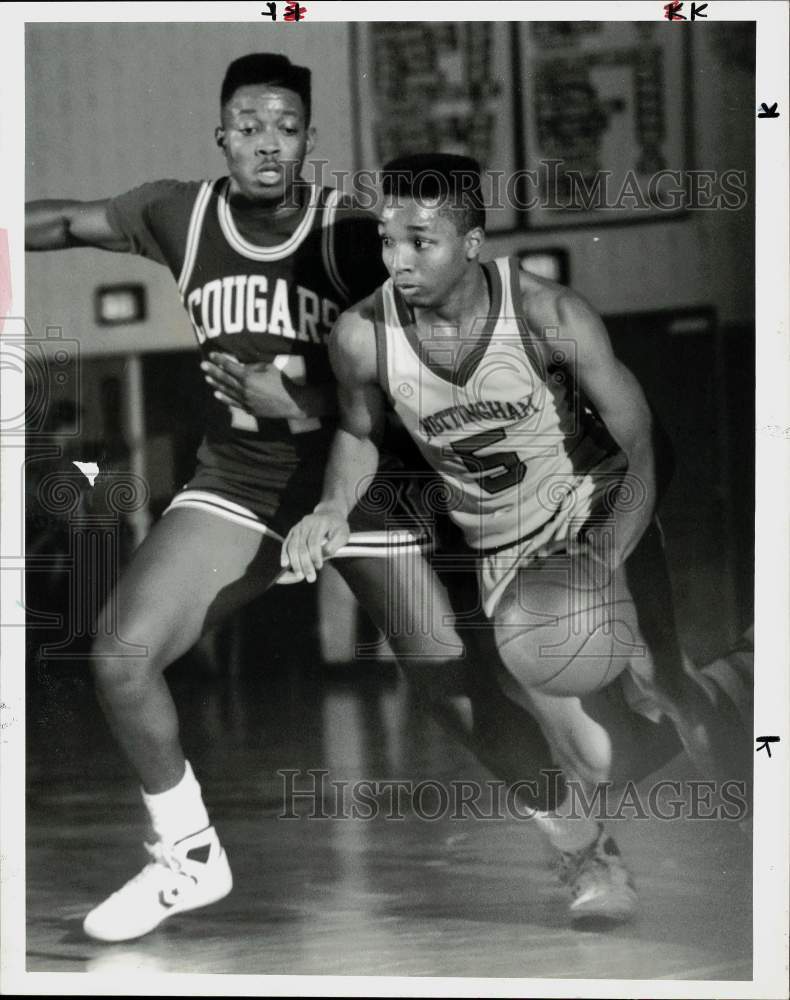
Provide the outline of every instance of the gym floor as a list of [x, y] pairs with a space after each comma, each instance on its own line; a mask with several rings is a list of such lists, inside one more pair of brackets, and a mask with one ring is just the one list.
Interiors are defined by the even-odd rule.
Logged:
[[[28, 972], [163, 972], [340, 975], [719, 980], [750, 980], [752, 967], [751, 845], [735, 823], [724, 820], [616, 820], [609, 825], [632, 869], [640, 894], [641, 911], [633, 923], [608, 931], [571, 929], [566, 916], [567, 892], [558, 885], [547, 851], [528, 820], [456, 818], [427, 796], [423, 813], [442, 812], [433, 822], [404, 807], [402, 818], [312, 818], [309, 800], [293, 805], [298, 818], [284, 819], [284, 768], [301, 771], [295, 782], [305, 789], [308, 769], [326, 770], [324, 813], [335, 812], [330, 781], [387, 780], [485, 781], [489, 777], [466, 751], [456, 747], [417, 705], [386, 662], [355, 669], [314, 669], [278, 661], [273, 670], [249, 662], [234, 676], [180, 664], [170, 677], [180, 712], [184, 741], [234, 870], [235, 891], [216, 906], [175, 917], [144, 939], [120, 945], [101, 945], [83, 936], [80, 921], [90, 907], [117, 888], [143, 865], [143, 813], [135, 783], [108, 734], [84, 667], [51, 668], [29, 707], [27, 848]], [[652, 778], [694, 779], [692, 767], [680, 756]]]

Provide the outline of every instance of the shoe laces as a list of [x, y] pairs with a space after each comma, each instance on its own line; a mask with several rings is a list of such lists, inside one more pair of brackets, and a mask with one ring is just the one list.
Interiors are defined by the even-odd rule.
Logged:
[[575, 893], [581, 890], [585, 875], [593, 876], [597, 870], [608, 870], [614, 858], [619, 858], [619, 853], [613, 840], [609, 836], [602, 842], [602, 829], [599, 829], [598, 836], [590, 844], [578, 851], [570, 852], [561, 852], [559, 863], [559, 880], [564, 885], [572, 885]]
[[144, 847], [152, 859], [144, 866], [140, 872], [127, 882], [125, 888], [132, 885], [137, 885], [153, 880], [161, 882], [164, 870], [177, 874], [181, 872], [182, 866], [180, 861], [171, 848], [160, 840], [152, 844], [144, 843]]
[[152, 867], [158, 865], [164, 866], [176, 873], [180, 873], [183, 867], [181, 861], [171, 846], [167, 845], [162, 840], [157, 840], [153, 844], [145, 843], [145, 848], [153, 860], [145, 867]]

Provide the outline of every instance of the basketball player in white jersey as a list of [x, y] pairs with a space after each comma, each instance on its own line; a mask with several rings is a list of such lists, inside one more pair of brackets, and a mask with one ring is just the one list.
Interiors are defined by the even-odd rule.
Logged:
[[[335, 192], [299, 181], [303, 162], [312, 147], [310, 71], [279, 55], [258, 52], [232, 62], [223, 81], [216, 139], [229, 173], [213, 182], [155, 181], [115, 197], [91, 202], [48, 200], [27, 204], [26, 248], [37, 251], [87, 247], [139, 254], [170, 268], [195, 331], [204, 364], [217, 392], [209, 394], [207, 427], [194, 474], [127, 565], [98, 626], [91, 661], [100, 700], [114, 734], [138, 776], [154, 835], [150, 863], [131, 881], [88, 914], [83, 927], [91, 937], [109, 942], [143, 935], [170, 916], [218, 900], [230, 891], [232, 880], [227, 858], [179, 739], [179, 720], [163, 672], [207, 631], [265, 591], [280, 577], [280, 542], [292, 524], [319, 501], [324, 466], [335, 427], [336, 392], [325, 341], [341, 309], [374, 289], [383, 280], [375, 218], [364, 219]], [[386, 632], [390, 621], [386, 604], [395, 587], [404, 625], [388, 639], [402, 666], [437, 713], [463, 727], [458, 732], [499, 775], [516, 780], [511, 759], [547, 759], [543, 736], [523, 722], [524, 710], [492, 686], [477, 687], [475, 730], [441, 698], [448, 677], [461, 684], [467, 666], [448, 605], [412, 537], [381, 536], [382, 515], [361, 510], [349, 556], [338, 568], [374, 621]], [[241, 364], [253, 365], [255, 391], [249, 399], [231, 399], [221, 381], [225, 365], [232, 374]], [[410, 627], [426, 587], [434, 587], [435, 622], [429, 631]], [[494, 729], [510, 736], [504, 748], [478, 736]], [[378, 545], [387, 559], [364, 557]], [[526, 750], [510, 753], [523, 737]], [[146, 652], [129, 656], [130, 646]]]
[[[477, 561], [481, 601], [509, 680], [508, 689], [537, 719], [565, 776], [589, 785], [635, 776], [648, 749], [639, 746], [639, 711], [652, 718], [665, 714], [706, 777], [739, 778], [719, 755], [727, 740], [712, 701], [676, 644], [668, 592], [657, 597], [666, 607], [638, 609], [629, 588], [645, 589], [633, 569], [646, 558], [657, 574], [652, 589], [663, 588], [653, 519], [657, 493], [650, 410], [636, 379], [614, 356], [601, 320], [581, 297], [554, 283], [525, 273], [512, 258], [479, 263], [485, 235], [478, 164], [466, 158], [433, 153], [391, 162], [383, 171], [385, 202], [380, 222], [384, 261], [391, 276], [380, 289], [340, 316], [330, 341], [330, 353], [340, 388], [341, 417], [319, 506], [288, 534], [281, 562], [310, 581], [348, 537], [347, 517], [376, 470], [381, 419], [388, 401], [451, 493], [450, 512]], [[561, 810], [536, 813], [536, 819], [562, 854], [573, 891], [571, 915], [628, 919], [637, 903], [633, 885], [611, 837], [589, 818], [563, 818]]]

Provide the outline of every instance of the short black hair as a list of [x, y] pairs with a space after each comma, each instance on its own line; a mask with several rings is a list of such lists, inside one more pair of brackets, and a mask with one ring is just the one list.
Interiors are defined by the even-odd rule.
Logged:
[[221, 110], [225, 106], [239, 88], [243, 86], [258, 84], [267, 84], [288, 89], [299, 95], [304, 105], [306, 125], [309, 125], [311, 114], [311, 71], [306, 67], [293, 65], [286, 55], [274, 53], [253, 53], [236, 59], [227, 68], [221, 89], [220, 102]]
[[481, 168], [479, 162], [470, 157], [453, 154], [437, 153], [422, 153], [401, 156], [388, 162], [382, 169], [382, 188], [386, 196], [398, 195], [411, 197], [420, 200], [438, 200], [445, 202], [440, 211], [451, 216], [459, 233], [465, 233], [474, 228], [485, 229], [485, 211], [481, 188]]

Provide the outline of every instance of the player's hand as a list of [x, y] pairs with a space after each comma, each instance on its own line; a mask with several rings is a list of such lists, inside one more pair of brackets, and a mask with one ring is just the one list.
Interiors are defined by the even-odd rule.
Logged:
[[299, 411], [290, 392], [291, 380], [274, 365], [266, 362], [243, 364], [230, 354], [218, 352], [211, 352], [208, 361], [204, 361], [201, 365], [206, 381], [214, 390], [214, 397], [226, 405], [240, 408], [257, 417], [283, 419], [298, 416]]
[[305, 517], [291, 529], [283, 543], [281, 554], [281, 567], [291, 570], [297, 580], [305, 579], [309, 582], [314, 582], [325, 560], [331, 558], [348, 540], [350, 531], [347, 519], [337, 512], [330, 511], [323, 513], [314, 513]]

